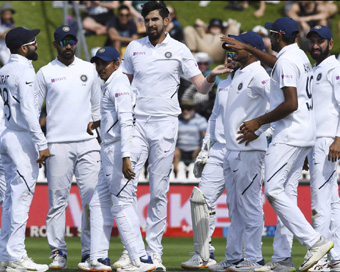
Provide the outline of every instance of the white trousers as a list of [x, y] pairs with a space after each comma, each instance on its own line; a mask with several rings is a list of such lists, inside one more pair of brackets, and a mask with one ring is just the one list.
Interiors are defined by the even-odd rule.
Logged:
[[2, 157], [2, 163], [5, 171], [6, 189], [4, 202], [2, 208], [2, 227], [0, 237], [0, 261], [17, 261], [27, 254], [24, 243], [26, 227], [30, 206], [34, 195], [36, 182], [38, 175], [39, 169], [36, 161], [38, 157], [38, 152], [28, 132], [22, 132], [6, 129], [1, 138], [0, 152]]
[[72, 182], [73, 175], [75, 175], [81, 199], [83, 211], [81, 225], [81, 231], [82, 257], [90, 253], [90, 233], [89, 210], [89, 204], [98, 181], [98, 175], [100, 168], [100, 158], [99, 145], [96, 139], [90, 139], [92, 140], [64, 143], [50, 143], [49, 148], [51, 156], [46, 163], [46, 169], [49, 192], [49, 211], [46, 219], [47, 237], [51, 251], [60, 250], [65, 253], [67, 253], [65, 238], [65, 226], [66, 216], [65, 212], [68, 204], [69, 195]]
[[[270, 144], [265, 157], [265, 194], [268, 200], [279, 217], [278, 226], [273, 243], [274, 251], [273, 261], [280, 261], [279, 256], [285, 255], [285, 257], [290, 257], [291, 239], [288, 230], [291, 231], [296, 238], [309, 249], [319, 240], [320, 234], [313, 229], [297, 205], [296, 196], [296, 192], [303, 165], [305, 158], [311, 149], [311, 147], [297, 147], [284, 144]], [[286, 251], [286, 254], [282, 253], [283, 249]], [[289, 256], [287, 256], [288, 252], [289, 249]]]
[[261, 247], [262, 245], [262, 237], [264, 218], [262, 206], [262, 170], [265, 152], [263, 151], [227, 151], [224, 160], [224, 174], [226, 182], [226, 189], [228, 193], [227, 197], [227, 201], [231, 223], [228, 231], [226, 251], [226, 259], [229, 261], [236, 261], [243, 258], [242, 250], [243, 246], [243, 242], [245, 242], [244, 253], [244, 257], [251, 262], [257, 262], [263, 260]]
[[206, 200], [210, 214], [209, 219], [209, 249], [210, 253], [214, 253], [215, 249], [211, 244], [211, 237], [215, 229], [216, 223], [216, 216], [215, 212], [216, 208], [216, 203], [218, 199], [222, 194], [225, 188], [225, 183], [223, 171], [223, 162], [226, 151], [225, 145], [218, 142], [216, 142], [209, 151], [209, 159], [204, 167], [199, 185], [200, 190], [202, 191]]
[[[310, 179], [311, 191], [311, 202], [313, 226], [320, 234], [334, 242], [334, 247], [330, 252], [330, 258], [333, 260], [340, 260], [340, 243], [338, 230], [340, 232], [340, 206], [337, 179], [337, 168], [338, 162], [333, 162], [328, 160], [329, 147], [335, 139], [323, 137], [325, 138], [317, 138], [316, 142], [308, 156], [311, 180]], [[333, 230], [331, 235], [331, 229]]]
[[[131, 261], [146, 255], [144, 243], [141, 234], [139, 220], [136, 209], [136, 196], [137, 184], [136, 180], [129, 180], [125, 179], [122, 173], [122, 162], [120, 141], [106, 146], [102, 146], [101, 151], [102, 164], [99, 176], [99, 180], [90, 204], [91, 232], [91, 259], [106, 258], [108, 255], [108, 251], [110, 242], [110, 238], [113, 222], [113, 218], [115, 218], [122, 242], [124, 246], [128, 251]], [[132, 162], [133, 168], [136, 162]]]
[[146, 118], [141, 118], [137, 117], [135, 139], [135, 148], [132, 157], [135, 162], [135, 172], [137, 177], [139, 176], [147, 159], [148, 159], [148, 166], [150, 193], [150, 200], [147, 212], [147, 217], [146, 240], [148, 244], [147, 251], [148, 255], [155, 253], [161, 256], [163, 248], [161, 242], [166, 225], [167, 211], [167, 195], [169, 188], [169, 176], [171, 171], [178, 131], [178, 117], [150, 117]]

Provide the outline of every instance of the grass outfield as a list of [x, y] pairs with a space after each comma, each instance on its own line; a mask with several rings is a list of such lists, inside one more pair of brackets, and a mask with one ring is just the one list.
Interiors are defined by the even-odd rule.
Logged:
[[[165, 237], [163, 240], [164, 251], [163, 260], [163, 264], [167, 267], [167, 271], [185, 271], [179, 267], [182, 262], [188, 260], [189, 256], [189, 252], [193, 252], [193, 242], [192, 238]], [[26, 238], [26, 247], [28, 254], [35, 262], [49, 264], [51, 260], [49, 260], [49, 249], [46, 238]], [[79, 271], [76, 266], [80, 261], [80, 238], [67, 238], [68, 252], [68, 271]], [[297, 240], [294, 240], [293, 251], [293, 261], [297, 270], [300, 265], [306, 252], [306, 248], [300, 244]], [[112, 237], [109, 255], [111, 259], [111, 264], [119, 258], [123, 248], [118, 237]], [[222, 261], [224, 258], [225, 244], [225, 238], [213, 238], [213, 244], [216, 248], [215, 257], [217, 261]], [[263, 256], [266, 262], [271, 262], [273, 237], [263, 237]]]

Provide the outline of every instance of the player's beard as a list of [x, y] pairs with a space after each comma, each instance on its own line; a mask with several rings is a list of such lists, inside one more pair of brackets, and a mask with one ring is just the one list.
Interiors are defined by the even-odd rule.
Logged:
[[152, 34], [148, 31], [150, 31], [150, 29], [147, 30], [147, 34], [149, 38], [150, 41], [154, 41], [158, 40], [161, 36], [161, 35], [164, 31], [164, 25], [160, 30], [159, 32], [156, 26], [156, 28], [152, 28], [152, 30], [155, 29], [156, 31], [156, 32]]
[[[312, 58], [318, 62], [316, 63], [320, 63], [321, 62], [328, 57], [330, 52], [329, 47], [329, 43], [324, 51], [321, 50], [323, 49], [317, 50], [312, 50], [311, 53], [310, 52]], [[321, 53], [319, 55], [317, 54], [312, 53], [316, 51]]]
[[34, 50], [30, 50], [32, 49], [28, 46], [28, 51], [26, 55], [26, 58], [30, 60], [35, 61], [38, 59], [38, 54], [36, 52], [37, 48], [36, 46]]
[[[75, 54], [75, 50], [71, 48], [70, 49], [66, 49], [62, 50], [59, 48], [57, 48], [58, 54], [61, 57], [66, 60], [70, 60], [73, 59], [73, 58]], [[66, 54], [69, 53], [71, 54]]]

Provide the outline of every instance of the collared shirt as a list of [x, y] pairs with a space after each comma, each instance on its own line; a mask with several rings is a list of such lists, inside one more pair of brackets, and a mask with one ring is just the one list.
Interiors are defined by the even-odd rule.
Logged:
[[241, 135], [237, 133], [237, 132], [244, 121], [251, 120], [266, 113], [266, 108], [269, 98], [269, 77], [266, 71], [261, 65], [259, 61], [256, 61], [243, 68], [236, 71], [229, 88], [224, 124], [224, 130], [227, 150], [234, 151], [249, 151], [254, 150], [265, 151], [267, 148], [267, 143], [265, 135], [261, 134], [257, 139], [251, 142], [246, 146], [244, 144], [239, 144], [236, 138]]
[[127, 74], [133, 75], [132, 86], [137, 89], [137, 95], [135, 111], [136, 117], [140, 116], [154, 116], [158, 117], [173, 116], [178, 116], [181, 112], [179, 105], [177, 92], [180, 84], [180, 76], [183, 72], [186, 78], [191, 78], [201, 73], [193, 56], [189, 49], [183, 44], [175, 40], [167, 34], [163, 42], [154, 46], [150, 42], [148, 37], [146, 37], [130, 42], [125, 52], [122, 63], [122, 71]]
[[35, 87], [38, 93], [38, 105], [41, 109], [42, 104], [46, 100], [47, 121], [46, 126], [48, 142], [69, 142], [87, 140], [95, 137], [88, 134], [87, 129], [88, 123], [92, 121], [96, 121], [100, 119], [100, 104], [101, 94], [100, 81], [94, 65], [75, 57], [73, 63], [67, 66], [60, 62], [57, 58], [48, 64], [42, 67], [38, 72]]
[[313, 68], [313, 83], [312, 87], [313, 93], [313, 104], [315, 113], [316, 129], [316, 137], [331, 137], [340, 136], [340, 117], [339, 119], [340, 111], [340, 62], [332, 55], [325, 59], [318, 65]]
[[109, 77], [102, 87], [101, 110], [101, 136], [103, 144], [106, 145], [121, 140], [122, 158], [126, 157], [130, 157], [131, 149], [133, 124], [132, 109], [132, 95], [129, 78], [118, 69]]
[[224, 120], [226, 116], [226, 107], [227, 103], [228, 93], [232, 79], [230, 74], [229, 77], [218, 84], [216, 92], [216, 96], [211, 116], [209, 117], [207, 130], [204, 141], [210, 140], [212, 142], [216, 141], [222, 144], [226, 143], [224, 131]]
[[0, 90], [4, 105], [4, 109], [3, 111], [5, 119], [5, 126], [11, 130], [24, 131], [28, 131], [32, 137], [33, 143], [37, 145], [39, 150], [43, 150], [47, 148], [47, 142], [39, 123], [39, 115], [36, 101], [34, 91], [35, 72], [30, 60], [18, 54], [11, 54], [10, 60], [0, 71]]
[[270, 90], [270, 106], [271, 110], [277, 108], [280, 104], [284, 102], [284, 95], [282, 89], [284, 87], [295, 87], [297, 91], [298, 105], [298, 109], [282, 119], [272, 123], [274, 130], [272, 138], [272, 143], [283, 143], [288, 145], [304, 147], [314, 145], [316, 132], [312, 96], [312, 82], [313, 78], [312, 71], [312, 67], [305, 53], [294, 43], [281, 49], [277, 56], [278, 59], [272, 70]]

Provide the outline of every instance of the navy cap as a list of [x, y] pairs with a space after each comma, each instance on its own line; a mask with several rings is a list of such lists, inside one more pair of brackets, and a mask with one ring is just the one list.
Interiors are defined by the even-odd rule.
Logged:
[[[233, 38], [243, 43], [248, 44], [262, 51], [265, 49], [263, 41], [261, 35], [252, 31], [247, 31], [249, 32], [245, 32], [237, 36], [233, 35], [229, 35], [229, 37]], [[227, 47], [226, 48], [224, 43], [222, 46], [222, 47], [227, 50], [231, 50]]]
[[297, 35], [299, 31], [299, 27], [297, 22], [291, 18], [287, 17], [282, 17], [278, 19], [273, 23], [265, 23], [265, 28], [275, 31], [280, 32], [281, 35], [288, 38], [296, 38]]
[[118, 51], [114, 48], [109, 46], [107, 46], [99, 49], [98, 50], [96, 53], [96, 55], [91, 58], [91, 63], [95, 62], [96, 58], [103, 59], [101, 60], [108, 61], [118, 61], [120, 57], [120, 55]]
[[55, 30], [54, 35], [54, 39], [57, 43], [58, 42], [62, 40], [67, 36], [70, 35], [74, 37], [77, 42], [77, 34], [75, 30], [69, 26], [65, 25], [62, 25]]
[[6, 34], [5, 41], [7, 47], [10, 49], [17, 49], [24, 44], [27, 43], [40, 33], [40, 29], [33, 29], [31, 30], [27, 28], [23, 27], [17, 27], [12, 29]]
[[312, 33], [317, 33], [321, 38], [331, 40], [333, 39], [333, 36], [331, 31], [327, 26], [321, 25], [317, 25], [310, 29], [310, 30], [307, 35], [307, 39], [308, 38], [310, 37]]

